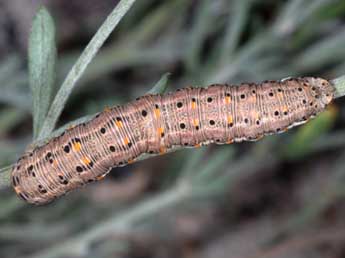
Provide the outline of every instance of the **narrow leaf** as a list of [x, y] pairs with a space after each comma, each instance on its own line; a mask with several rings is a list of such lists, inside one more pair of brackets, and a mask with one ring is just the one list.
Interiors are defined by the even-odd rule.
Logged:
[[161, 78], [149, 92], [148, 90], [148, 94], [161, 94], [165, 92], [168, 86], [168, 82], [169, 76], [172, 74], [168, 73], [165, 73]]
[[54, 86], [55, 78], [56, 51], [55, 36], [55, 29], [54, 22], [47, 9], [41, 7], [38, 11], [33, 22], [29, 40], [29, 82], [33, 97], [33, 123], [34, 139], [36, 139], [39, 133], [44, 121], [49, 108]]

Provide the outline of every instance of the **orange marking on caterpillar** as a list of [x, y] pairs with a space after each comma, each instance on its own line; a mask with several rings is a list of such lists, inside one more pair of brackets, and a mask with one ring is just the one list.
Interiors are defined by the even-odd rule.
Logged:
[[73, 149], [75, 152], [79, 152], [81, 149], [81, 143], [79, 142], [77, 142], [73, 144]]
[[283, 93], [282, 92], [278, 92], [277, 94], [280, 99], [283, 99], [284, 97]]
[[160, 137], [164, 132], [164, 128], [163, 127], [159, 127], [161, 128], [157, 128], [159, 129], [157, 130]]
[[225, 100], [226, 104], [230, 104], [231, 102], [231, 97], [227, 96], [226, 96]]
[[122, 121], [118, 120], [115, 122], [117, 127], [120, 128], [124, 127], [123, 126], [123, 125]]
[[263, 138], [264, 136], [265, 135], [260, 135], [258, 136], [257, 136], [255, 140], [259, 140]]
[[166, 148], [164, 147], [160, 147], [159, 152], [160, 156], [161, 155], [166, 153]]
[[235, 141], [232, 139], [230, 139], [226, 141], [227, 144], [231, 144]]
[[159, 108], [155, 108], [154, 111], [155, 116], [157, 119], [160, 115], [160, 109]]
[[74, 124], [70, 125], [67, 127], [67, 130], [70, 130], [76, 127], [76, 125]]
[[91, 160], [87, 157], [83, 157], [82, 160], [85, 165], [89, 165], [91, 162]]
[[194, 119], [193, 121], [193, 125], [196, 126], [200, 125], [199, 124], [199, 123], [198, 119]]
[[96, 178], [97, 181], [101, 180], [105, 178], [106, 174], [102, 174], [104, 175], [101, 175], [97, 177]]
[[104, 109], [104, 112], [110, 112], [111, 110], [112, 109], [108, 106], [107, 105]]

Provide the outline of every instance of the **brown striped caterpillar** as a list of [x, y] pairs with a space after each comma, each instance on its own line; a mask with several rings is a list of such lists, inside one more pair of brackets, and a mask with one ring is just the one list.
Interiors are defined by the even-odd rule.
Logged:
[[198, 146], [214, 142], [218, 144], [256, 140], [265, 135], [282, 132], [293, 126], [301, 124], [325, 109], [326, 105], [332, 101], [334, 94], [334, 87], [327, 80], [320, 78], [306, 77], [304, 78], [293, 78], [280, 81], [268, 81], [258, 84], [250, 84], [244, 83], [238, 86], [220, 85], [216, 84], [205, 88], [186, 88], [164, 95], [146, 95], [122, 106], [113, 107], [97, 114], [90, 122], [80, 124], [66, 131], [59, 136], [54, 138], [44, 145], [24, 154], [13, 167], [12, 174], [12, 184], [17, 194], [23, 199], [30, 203], [39, 204], [45, 204], [62, 195], [85, 184], [102, 178], [109, 172], [112, 167], [123, 166], [136, 160], [143, 153], [163, 153], [175, 146]]

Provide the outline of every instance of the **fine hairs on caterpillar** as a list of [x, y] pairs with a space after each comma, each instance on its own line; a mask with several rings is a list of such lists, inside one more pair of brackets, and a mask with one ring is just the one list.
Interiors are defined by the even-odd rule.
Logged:
[[112, 167], [123, 166], [136, 160], [143, 153], [164, 153], [174, 146], [182, 146], [195, 147], [211, 143], [223, 144], [227, 143], [258, 140], [265, 135], [283, 132], [289, 128], [304, 123], [310, 118], [323, 111], [332, 100], [334, 96], [334, 87], [330, 82], [321, 78], [305, 77], [303, 78], [292, 78], [280, 81], [266, 81], [260, 84], [246, 83], [237, 86], [216, 84], [205, 88], [185, 88], [163, 95], [146, 95], [124, 105], [109, 108], [98, 114], [88, 122], [79, 124], [31, 151], [24, 154], [13, 167], [12, 174], [12, 184], [17, 194], [26, 201], [33, 204], [45, 204], [70, 191], [91, 182], [101, 179], [109, 172]]

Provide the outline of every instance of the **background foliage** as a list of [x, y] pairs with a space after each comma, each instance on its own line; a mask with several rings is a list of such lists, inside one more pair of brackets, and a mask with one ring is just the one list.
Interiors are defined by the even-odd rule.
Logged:
[[[122, 168], [114, 169], [106, 180], [71, 194], [47, 206], [33, 207], [18, 200], [10, 188], [3, 187], [0, 191], [0, 257], [230, 257], [343, 257], [345, 253], [344, 192], [345, 171], [343, 161], [345, 157], [344, 100], [339, 99], [317, 119], [285, 134], [268, 137], [259, 142], [183, 150], [161, 157], [156, 157]], [[206, 85], [211, 83], [257, 81], [304, 75], [323, 76], [330, 79], [345, 74], [345, 26], [344, 22], [345, 2], [340, 0], [295, 0], [283, 1], [237, 0], [171, 0], [167, 1], [148, 0], [136, 2], [92, 61], [66, 102], [57, 102], [63, 110], [58, 126], [99, 111], [108, 106], [124, 103], [151, 90], [162, 91], [165, 86], [170, 90], [189, 85]], [[39, 8], [37, 2], [13, 0], [0, 3], [0, 88], [0, 163], [5, 166], [15, 161], [34, 137], [37, 138], [49, 105], [79, 56], [114, 6], [114, 1], [43, 1], [49, 10]], [[35, 22], [48, 31], [44, 39], [34, 39], [30, 24], [36, 13]], [[42, 47], [36, 54], [26, 49]], [[40, 74], [32, 68], [41, 66], [44, 71]], [[31, 102], [36, 99], [42, 102], [38, 108]], [[42, 134], [50, 135], [50, 129], [44, 129]]]

